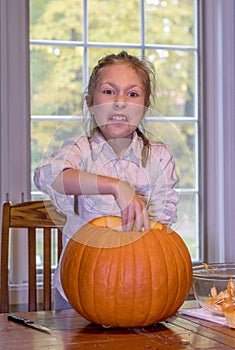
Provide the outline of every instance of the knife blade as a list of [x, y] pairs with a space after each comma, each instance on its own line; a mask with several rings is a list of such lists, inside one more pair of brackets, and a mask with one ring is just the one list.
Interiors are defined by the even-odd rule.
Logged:
[[48, 328], [39, 324], [38, 324], [31, 320], [20, 317], [16, 315], [8, 315], [8, 320], [34, 329], [43, 332], [47, 332], [45, 333], [51, 334], [51, 330]]

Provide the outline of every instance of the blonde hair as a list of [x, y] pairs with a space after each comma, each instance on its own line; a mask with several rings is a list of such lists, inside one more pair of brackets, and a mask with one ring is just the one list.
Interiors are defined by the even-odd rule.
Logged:
[[[100, 69], [107, 66], [119, 64], [123, 64], [131, 66], [135, 71], [141, 80], [143, 85], [145, 88], [145, 105], [148, 109], [154, 100], [155, 89], [156, 87], [155, 72], [154, 65], [145, 58], [139, 58], [136, 56], [128, 54], [126, 51], [122, 51], [117, 54], [109, 54], [100, 59], [97, 64], [93, 69], [90, 77], [87, 89], [84, 93], [83, 100], [83, 107], [88, 96], [91, 106], [93, 103], [94, 90], [96, 88], [99, 77]], [[147, 161], [150, 145], [149, 139], [145, 136], [145, 132], [143, 124], [141, 129], [138, 127], [136, 130], [138, 136], [142, 139], [143, 143], [142, 158], [142, 163], [144, 167]], [[85, 120], [84, 129], [89, 139], [98, 128], [93, 115], [89, 115], [88, 111], [83, 114], [87, 116]]]

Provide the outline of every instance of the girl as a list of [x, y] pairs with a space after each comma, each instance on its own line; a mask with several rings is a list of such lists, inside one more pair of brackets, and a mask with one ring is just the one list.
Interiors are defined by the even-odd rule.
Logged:
[[[176, 221], [176, 208], [179, 197], [173, 188], [177, 180], [174, 161], [171, 153], [165, 145], [155, 142], [150, 142], [141, 130], [141, 125], [147, 110], [150, 106], [150, 101], [155, 85], [155, 78], [153, 66], [147, 61], [122, 51], [118, 54], [110, 54], [98, 61], [91, 74], [85, 99], [89, 114], [86, 135], [80, 137], [76, 140], [68, 140], [55, 154], [36, 169], [34, 178], [36, 186], [42, 191], [47, 193], [56, 207], [67, 215], [67, 222], [64, 228], [64, 245], [71, 236], [85, 223], [97, 217], [107, 215], [119, 215], [122, 219], [123, 230], [132, 230], [134, 223], [137, 231], [150, 229], [150, 219], [169, 225]], [[58, 265], [55, 275], [55, 282], [56, 292], [55, 305], [56, 309], [64, 308], [65, 297], [60, 282]], [[74, 195], [77, 195], [78, 215], [74, 211]]]

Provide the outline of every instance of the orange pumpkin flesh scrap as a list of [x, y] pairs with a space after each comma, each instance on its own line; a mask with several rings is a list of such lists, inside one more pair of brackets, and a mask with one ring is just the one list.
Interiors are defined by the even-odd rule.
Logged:
[[179, 235], [160, 223], [152, 223], [152, 228], [147, 232], [128, 232], [118, 231], [121, 227], [121, 218], [109, 216], [98, 218], [85, 225], [71, 238], [66, 247], [61, 263], [61, 280], [64, 291], [69, 301], [75, 310], [89, 321], [106, 326], [121, 327], [130, 327], [147, 326], [166, 319], [177, 311], [187, 297], [191, 285], [192, 273], [192, 263], [187, 247]]

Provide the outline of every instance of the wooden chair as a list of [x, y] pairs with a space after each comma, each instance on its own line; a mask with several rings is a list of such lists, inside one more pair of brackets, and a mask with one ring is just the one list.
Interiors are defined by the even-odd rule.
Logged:
[[[9, 234], [11, 228], [21, 228], [28, 229], [23, 231], [28, 235], [28, 311], [37, 311], [37, 294], [36, 271], [36, 229], [41, 228], [43, 231], [43, 244], [44, 250], [43, 257], [43, 310], [51, 310], [52, 305], [51, 298], [51, 245], [52, 229], [57, 229], [58, 235], [58, 259], [62, 249], [62, 229], [65, 223], [66, 219], [64, 215], [57, 212], [56, 209], [49, 200], [47, 201], [33, 201], [16, 204], [12, 204], [9, 202], [4, 202], [2, 210], [2, 226], [1, 249], [1, 255], [0, 298], [0, 312], [9, 312], [9, 286], [8, 279], [9, 257]], [[12, 234], [18, 233], [16, 229]]]

